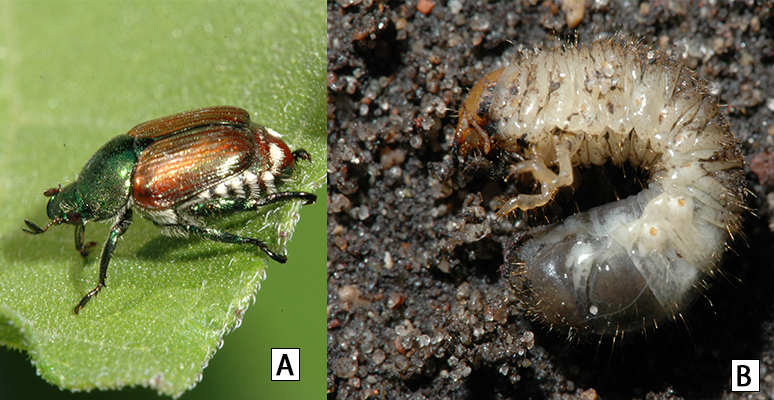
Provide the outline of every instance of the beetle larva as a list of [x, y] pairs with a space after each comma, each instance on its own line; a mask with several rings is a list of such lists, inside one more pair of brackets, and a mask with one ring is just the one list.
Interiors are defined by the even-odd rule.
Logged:
[[515, 161], [509, 166], [508, 176], [535, 180], [536, 193], [521, 193], [507, 200], [498, 212], [500, 218], [518, 209], [531, 210], [548, 204], [559, 189], [574, 184], [574, 167], [629, 164], [647, 175], [647, 187], [638, 194], [570, 216], [562, 222], [534, 229], [512, 241], [506, 248], [503, 273], [534, 318], [569, 334], [614, 334], [647, 329], [668, 318], [677, 319], [696, 300], [703, 277], [714, 274], [729, 242], [740, 233], [746, 192], [742, 159], [738, 143], [705, 87], [694, 78], [692, 72], [660, 52], [618, 38], [611, 41], [597, 41], [589, 46], [570, 47], [523, 55], [507, 67], [490, 73], [473, 87], [462, 108], [455, 138], [455, 150], [462, 158], [472, 151], [485, 154], [496, 148]]

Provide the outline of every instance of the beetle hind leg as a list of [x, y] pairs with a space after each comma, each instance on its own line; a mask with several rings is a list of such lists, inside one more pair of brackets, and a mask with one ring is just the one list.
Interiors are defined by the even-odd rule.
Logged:
[[[259, 198], [227, 199], [214, 199], [189, 206], [185, 211], [194, 216], [214, 216], [256, 210], [260, 207], [280, 202], [292, 200], [302, 200], [305, 205], [316, 202], [317, 196], [311, 193], [301, 192], [281, 192], [269, 194]], [[209, 240], [234, 244], [251, 244], [258, 247], [271, 258], [280, 263], [287, 262], [287, 257], [275, 252], [268, 247], [265, 242], [252, 238], [235, 235], [227, 232], [211, 228], [205, 228], [193, 225], [175, 224], [166, 226], [170, 228], [179, 229], [188, 233], [192, 233]]]
[[300, 200], [304, 201], [304, 205], [313, 204], [317, 198], [315, 194], [304, 192], [280, 192], [266, 195], [262, 197], [256, 198], [222, 199], [221, 198], [213, 199], [191, 205], [185, 211], [195, 216], [215, 216], [233, 213], [249, 211], [254, 211], [261, 207], [280, 202], [292, 200]]
[[310, 163], [312, 162], [311, 156], [306, 150], [302, 149], [299, 149], [291, 153], [294, 159], [294, 161], [296, 161], [300, 159], [304, 160]]
[[[196, 216], [209, 217], [226, 214], [249, 211], [254, 211], [261, 207], [280, 202], [292, 200], [302, 200], [305, 205], [317, 202], [317, 196], [311, 193], [301, 192], [281, 192], [268, 194], [262, 197], [253, 199], [214, 199], [190, 206], [186, 209], [187, 213]], [[216, 229], [202, 227], [194, 225], [176, 224], [172, 225], [165, 225], [169, 228], [179, 229], [216, 242], [239, 244], [251, 244], [259, 248], [276, 262], [284, 264], [287, 260], [286, 256], [277, 253], [270, 249], [266, 243], [260, 240], [237, 235]]]
[[256, 199], [252, 199], [251, 202], [255, 202], [252, 209], [266, 205], [272, 204], [277, 202], [295, 199], [304, 200], [304, 205], [308, 205], [316, 202], [317, 196], [314, 194], [306, 192], [281, 192], [267, 195], [263, 198]]
[[286, 256], [275, 252], [268, 247], [265, 242], [252, 238], [235, 235], [218, 229], [206, 228], [190, 225], [180, 225], [176, 227], [184, 230], [189, 233], [195, 234], [203, 238], [213, 241], [234, 244], [251, 244], [256, 246], [259, 248], [271, 258], [280, 263], [284, 263], [288, 260]]

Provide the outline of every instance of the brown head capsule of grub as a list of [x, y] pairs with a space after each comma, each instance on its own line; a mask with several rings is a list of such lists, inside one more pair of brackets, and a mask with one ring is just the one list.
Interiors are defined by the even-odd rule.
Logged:
[[474, 85], [463, 104], [459, 114], [459, 118], [455, 138], [454, 148], [457, 149], [459, 155], [464, 157], [473, 149], [478, 149], [484, 154], [488, 154], [492, 146], [485, 128], [489, 123], [489, 110], [492, 98], [492, 91], [504, 69], [500, 69], [489, 73]]

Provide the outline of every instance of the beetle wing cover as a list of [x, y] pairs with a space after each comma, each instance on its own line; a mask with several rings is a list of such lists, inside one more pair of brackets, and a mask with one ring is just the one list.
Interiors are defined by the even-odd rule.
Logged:
[[136, 165], [133, 178], [133, 197], [137, 204], [148, 209], [165, 209], [190, 198], [217, 184], [225, 179], [246, 169], [253, 163], [255, 153], [252, 133], [248, 130], [229, 125], [220, 126], [214, 125], [156, 141], [146, 148], [141, 154]]
[[250, 117], [248, 112], [241, 108], [230, 106], [216, 106], [183, 112], [176, 114], [149, 121], [139, 124], [130, 130], [127, 134], [136, 138], [160, 138], [164, 136], [211, 125], [235, 125], [243, 127], [247, 127], [250, 123]]

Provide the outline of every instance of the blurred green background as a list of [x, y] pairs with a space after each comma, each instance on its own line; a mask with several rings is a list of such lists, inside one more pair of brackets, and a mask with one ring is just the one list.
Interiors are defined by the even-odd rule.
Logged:
[[[250, 111], [258, 122], [285, 134], [289, 128], [302, 131], [293, 141], [292, 148], [304, 147], [312, 153], [324, 154], [325, 3], [318, 1], [197, 2], [0, 2], [0, 128], [0, 181], [0, 241], [19, 240], [24, 218], [39, 216], [45, 204], [41, 185], [55, 186], [57, 179], [72, 181], [88, 155], [81, 146], [92, 149], [141, 121], [181, 111], [216, 104], [234, 104]], [[288, 264], [269, 263], [267, 277], [239, 328], [224, 337], [224, 347], [215, 354], [197, 387], [183, 395], [183, 399], [206, 398], [310, 398], [324, 394], [326, 369], [325, 286], [325, 189], [317, 189], [318, 203], [302, 208], [300, 221], [288, 247]], [[137, 388], [105, 392], [77, 393], [62, 391], [37, 377], [27, 355], [0, 346], [0, 399], [55, 398], [159, 398], [153, 390]], [[270, 348], [301, 347], [301, 382], [270, 382]], [[49, 132], [56, 154], [41, 151], [27, 129]], [[319, 76], [318, 87], [305, 91], [296, 87], [299, 70], [306, 76]], [[61, 135], [83, 130], [87, 138], [63, 149]], [[87, 240], [103, 241], [105, 228], [89, 226]], [[69, 257], [77, 255], [72, 248], [72, 228], [61, 234]], [[319, 123], [299, 122], [298, 116], [316, 112], [322, 110]], [[311, 101], [318, 108], [308, 110], [299, 97], [321, 96]], [[57, 165], [51, 182], [51, 162]], [[325, 157], [316, 157], [315, 163], [325, 162]], [[149, 234], [160, 235], [150, 227]], [[13, 289], [0, 285], [0, 291]]]

